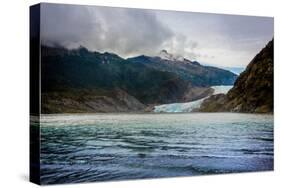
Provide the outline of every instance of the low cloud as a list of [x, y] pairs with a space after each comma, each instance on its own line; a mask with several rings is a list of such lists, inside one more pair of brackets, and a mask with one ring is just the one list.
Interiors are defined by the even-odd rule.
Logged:
[[43, 44], [48, 45], [60, 45], [70, 48], [76, 48], [82, 45], [92, 51], [106, 52], [112, 52], [124, 57], [129, 57], [143, 54], [153, 56], [158, 55], [161, 50], [164, 49], [173, 54], [183, 56], [191, 60], [195, 60], [217, 66], [240, 67], [245, 67], [250, 61], [265, 45], [273, 36], [273, 19], [268, 17], [240, 16], [231, 15], [213, 14], [151, 10], [137, 9], [117, 8], [94, 6], [86, 6], [55, 4], [43, 4], [41, 10], [41, 39]]
[[160, 51], [164, 43], [173, 39], [174, 34], [168, 27], [158, 20], [156, 16], [152, 11], [146, 10], [101, 7], [85, 6], [59, 5], [49, 4], [43, 4], [41, 25], [42, 35], [42, 42], [46, 45], [62, 45], [69, 48], [76, 48], [82, 45], [92, 50], [101, 51], [108, 51], [117, 53], [123, 56], [128, 56], [138, 54], [154, 54]]

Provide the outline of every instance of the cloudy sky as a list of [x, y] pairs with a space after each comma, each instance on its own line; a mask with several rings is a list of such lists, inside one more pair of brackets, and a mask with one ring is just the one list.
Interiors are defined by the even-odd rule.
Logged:
[[183, 56], [191, 60], [196, 60], [204, 64], [208, 64], [223, 67], [245, 67], [254, 56], [265, 46], [267, 42], [273, 38], [273, 18], [265, 17], [239, 16], [216, 14], [209, 14], [169, 11], [162, 11], [138, 9], [115, 8], [91, 6], [81, 6], [49, 4], [43, 4], [41, 11], [41, 39], [43, 44], [48, 45], [62, 45], [68, 48], [76, 48], [80, 46], [84, 46], [90, 50], [104, 52], [106, 51], [115, 53], [125, 58], [143, 54], [153, 56], [157, 56], [162, 49], [166, 49], [170, 53]]

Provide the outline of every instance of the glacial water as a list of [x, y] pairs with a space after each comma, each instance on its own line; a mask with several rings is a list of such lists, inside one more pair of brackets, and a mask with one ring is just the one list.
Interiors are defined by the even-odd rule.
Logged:
[[236, 113], [166, 113], [164, 114], [92, 114], [46, 115], [41, 116], [41, 180], [42, 184], [68, 183], [148, 178], [183, 176], [258, 171], [273, 170], [273, 115], [242, 114]]
[[[195, 109], [198, 109], [204, 100], [209, 97], [209, 96], [204, 98], [190, 102], [184, 103], [178, 103], [164, 104], [156, 106], [155, 106], [153, 111], [156, 112], [172, 112], [176, 113], [183, 112], [191, 112]], [[211, 87], [215, 90], [214, 91], [213, 95], [218, 94], [224, 94], [228, 92], [233, 86], [213, 86]]]

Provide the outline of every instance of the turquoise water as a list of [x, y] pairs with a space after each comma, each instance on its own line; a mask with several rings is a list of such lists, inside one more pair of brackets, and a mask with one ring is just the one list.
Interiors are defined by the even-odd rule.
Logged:
[[182, 113], [178, 114], [98, 114], [42, 115], [41, 120], [41, 184], [69, 183], [114, 180], [148, 178], [213, 174], [273, 170], [273, 115], [264, 115], [229, 113]]

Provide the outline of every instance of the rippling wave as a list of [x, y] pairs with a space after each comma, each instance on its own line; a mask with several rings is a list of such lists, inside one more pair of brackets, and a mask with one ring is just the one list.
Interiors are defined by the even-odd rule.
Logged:
[[273, 115], [242, 114], [230, 113], [194, 113], [192, 114], [98, 114], [42, 115], [41, 120], [41, 180], [42, 184], [85, 182], [113, 180], [164, 177], [210, 174], [272, 170], [273, 166]]

